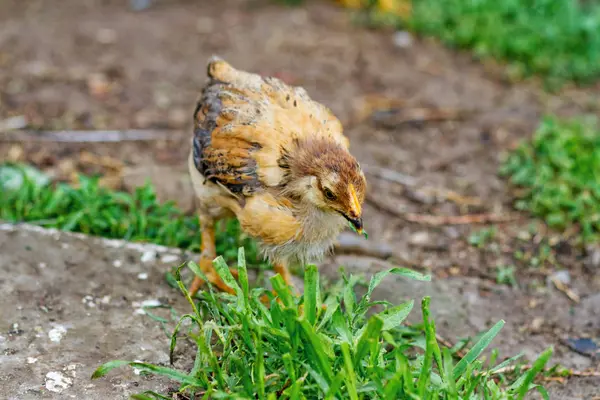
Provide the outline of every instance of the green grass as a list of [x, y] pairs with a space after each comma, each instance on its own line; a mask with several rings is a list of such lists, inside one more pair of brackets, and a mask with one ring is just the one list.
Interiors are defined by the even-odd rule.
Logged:
[[569, 0], [480, 0], [474, 1], [452, 0], [422, 0], [414, 2], [414, 14], [410, 24], [411, 28], [419, 32], [437, 37], [448, 44], [460, 48], [472, 49], [478, 57], [492, 57], [510, 62], [513, 74], [519, 76], [542, 75], [552, 87], [567, 81], [586, 84], [600, 77], [600, 2]]
[[[326, 295], [321, 293], [317, 268], [309, 265], [305, 270], [305, 290], [302, 296], [293, 295], [278, 274], [271, 280], [279, 302], [267, 290], [249, 288], [243, 249], [240, 250], [238, 263], [239, 283], [234, 280], [223, 258], [217, 258], [214, 264], [223, 280], [235, 290], [236, 295], [216, 293], [211, 289], [200, 293], [197, 301], [191, 298], [179, 276], [180, 267], [176, 274], [177, 284], [190, 304], [191, 312], [181, 317], [172, 334], [170, 352], [172, 361], [177, 342], [184, 333], [197, 347], [195, 361], [189, 371], [176, 369], [169, 366], [120, 360], [107, 362], [95, 371], [93, 379], [101, 378], [115, 368], [129, 365], [145, 373], [165, 376], [179, 383], [178, 392], [191, 399], [418, 399], [522, 399], [532, 390], [538, 390], [545, 399], [549, 398], [544, 388], [533, 384], [533, 380], [542, 370], [552, 354], [551, 348], [542, 353], [531, 369], [512, 381], [496, 371], [517, 359], [497, 364], [495, 351], [485, 363], [481, 355], [503, 327], [504, 322], [500, 321], [482, 335], [462, 359], [455, 359], [449, 349], [442, 349], [436, 339], [435, 325], [430, 315], [429, 298], [424, 298], [421, 304], [423, 323], [416, 327], [409, 327], [402, 324], [413, 308], [413, 300], [397, 305], [373, 301], [371, 297], [378, 284], [389, 274], [422, 280], [430, 278], [409, 270], [398, 268], [378, 273], [371, 278], [366, 293], [359, 297], [356, 292], [357, 278], [353, 276], [345, 278], [342, 287]], [[137, 399], [171, 399], [172, 393], [143, 392], [133, 397]], [[263, 305], [260, 297], [265, 294], [271, 297], [270, 307]], [[195, 264], [189, 262], [188, 267], [198, 275], [203, 276]], [[375, 305], [385, 308], [377, 313], [370, 312]]]
[[524, 142], [507, 157], [500, 170], [501, 175], [509, 177], [510, 181], [517, 189], [515, 207], [521, 210], [525, 210], [542, 219], [551, 227], [562, 230], [575, 226], [579, 229], [584, 242], [598, 241], [600, 230], [600, 130], [596, 120], [575, 119], [571, 120], [562, 120], [555, 118], [544, 118], [532, 139]]
[[[161, 203], [157, 201], [154, 188], [148, 184], [138, 188], [132, 193], [110, 190], [100, 186], [98, 177], [79, 176], [79, 188], [64, 183], [52, 184], [36, 170], [28, 166], [0, 164], [0, 188], [3, 192], [0, 198], [0, 220], [15, 222], [26, 222], [46, 227], [111, 238], [148, 242], [195, 251], [199, 250], [200, 245], [199, 224], [197, 216], [188, 216], [172, 202]], [[238, 223], [232, 220], [220, 225], [216, 237], [218, 254], [222, 254], [228, 261], [237, 259], [237, 248], [242, 246], [248, 249], [248, 261], [255, 266], [264, 266], [263, 262], [259, 260], [256, 243], [242, 233]]]
[[557, 89], [567, 82], [586, 84], [596, 81], [600, 76], [600, 3], [596, 1], [566, 0], [480, 0], [473, 1], [457, 0], [398, 0], [399, 3], [412, 3], [412, 15], [404, 21], [393, 15], [382, 15], [377, 9], [378, 0], [364, 0], [365, 10], [357, 15], [362, 22], [372, 26], [392, 26], [437, 38], [450, 47], [472, 51], [480, 59], [492, 58], [509, 64], [507, 76], [516, 80], [535, 75], [542, 77], [548, 89]]

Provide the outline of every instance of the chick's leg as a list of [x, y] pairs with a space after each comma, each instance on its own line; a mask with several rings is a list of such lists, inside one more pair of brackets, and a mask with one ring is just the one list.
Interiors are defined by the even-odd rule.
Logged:
[[[206, 276], [209, 282], [221, 290], [232, 294], [235, 292], [223, 282], [216, 271], [212, 263], [216, 255], [214, 223], [211, 219], [201, 216], [200, 215], [201, 230], [201, 254], [199, 264], [200, 269]], [[194, 296], [204, 283], [203, 279], [197, 276], [195, 276], [189, 291], [191, 296]]]
[[283, 279], [285, 283], [293, 289], [294, 289], [294, 285], [292, 281], [291, 275], [287, 267], [284, 263], [276, 262], [273, 267], [276, 273], [280, 274]]

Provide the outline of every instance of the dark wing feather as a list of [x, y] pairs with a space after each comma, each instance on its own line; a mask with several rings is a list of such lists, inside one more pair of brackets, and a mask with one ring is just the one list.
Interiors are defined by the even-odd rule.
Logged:
[[195, 121], [193, 144], [193, 157], [194, 163], [199, 172], [208, 180], [220, 183], [233, 193], [248, 195], [260, 188], [260, 183], [258, 179], [256, 161], [252, 158], [250, 153], [261, 147], [238, 137], [230, 137], [214, 134], [225, 116], [225, 111], [221, 97], [230, 84], [216, 80], [209, 73], [210, 81], [203, 91], [194, 113]]

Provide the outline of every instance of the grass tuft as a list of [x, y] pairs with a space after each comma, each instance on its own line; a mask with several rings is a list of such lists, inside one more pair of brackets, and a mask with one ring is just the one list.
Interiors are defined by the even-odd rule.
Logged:
[[[175, 275], [180, 288], [192, 307], [192, 313], [182, 316], [173, 333], [170, 352], [172, 361], [177, 337], [182, 335], [183, 321], [191, 321], [185, 332], [198, 348], [196, 359], [190, 372], [141, 362], [112, 361], [100, 366], [93, 374], [92, 379], [102, 378], [113, 369], [129, 365], [147, 373], [165, 376], [179, 383], [179, 394], [188, 398], [267, 399], [430, 399], [516, 399], [533, 389], [540, 390], [531, 380], [544, 368], [552, 351], [547, 351], [534, 364], [535, 371], [501, 388], [496, 383], [507, 379], [493, 370], [507, 365], [514, 359], [495, 366], [484, 367], [480, 357], [505, 323], [500, 321], [480, 338], [463, 359], [455, 360], [449, 349], [441, 350], [436, 338], [435, 325], [430, 314], [428, 296], [422, 300], [423, 326], [409, 328], [402, 325], [412, 308], [413, 301], [397, 306], [386, 305], [382, 311], [374, 313], [371, 295], [383, 278], [390, 273], [425, 279], [429, 278], [399, 268], [373, 275], [367, 293], [359, 297], [355, 290], [358, 280], [350, 276], [339, 290], [327, 294], [322, 303], [317, 268], [309, 265], [305, 271], [305, 295], [293, 295], [278, 275], [271, 279], [281, 301], [273, 300], [267, 309], [260, 300], [268, 292], [263, 289], [248, 290], [245, 283], [229, 282], [229, 272], [222, 267], [222, 257], [213, 261], [221, 277], [236, 290], [236, 295], [207, 291], [199, 292], [197, 301], [191, 299], [180, 279], [181, 265]], [[146, 392], [135, 396], [141, 399], [166, 399], [166, 394]], [[237, 269], [243, 274], [245, 263], [241, 249]], [[197, 272], [194, 263], [187, 263], [188, 267]]]
[[515, 194], [517, 198], [515, 205], [517, 209], [529, 211], [534, 215], [543, 219], [550, 227], [563, 230], [576, 225], [580, 230], [582, 239], [586, 242], [597, 241], [600, 230], [600, 130], [596, 120], [575, 119], [571, 120], [560, 120], [556, 118], [545, 117], [531, 140], [525, 141], [507, 157], [500, 170], [501, 175], [509, 177], [511, 183], [518, 188]]
[[[82, 233], [110, 238], [149, 242], [172, 247], [176, 247], [197, 252], [200, 248], [199, 222], [197, 216], [188, 216], [172, 202], [158, 202], [153, 186], [149, 184], [136, 188], [133, 193], [112, 190], [100, 186], [98, 177], [79, 176], [78, 188], [64, 183], [52, 184], [38, 171], [29, 166], [10, 164], [0, 164], [0, 220], [15, 222], [26, 222], [49, 228]], [[258, 255], [256, 243], [244, 235], [237, 221], [232, 220], [220, 224], [216, 237], [218, 255], [222, 254], [227, 262], [234, 262], [237, 258], [237, 247], [247, 248], [247, 261], [254, 266], [264, 266]]]

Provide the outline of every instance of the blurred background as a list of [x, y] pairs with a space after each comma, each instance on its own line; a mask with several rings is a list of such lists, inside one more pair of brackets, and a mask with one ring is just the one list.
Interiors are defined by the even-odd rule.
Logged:
[[[198, 246], [192, 192], [186, 171], [194, 105], [206, 78], [205, 62], [216, 53], [238, 68], [277, 77], [290, 84], [303, 86], [314, 99], [330, 107], [344, 124], [353, 152], [365, 167], [370, 187], [364, 216], [370, 244], [351, 257], [342, 253], [330, 262], [366, 270], [391, 261], [432, 273], [452, 296], [462, 299], [448, 308], [447, 316], [473, 306], [470, 314], [459, 322], [437, 322], [454, 336], [484, 329], [491, 315], [509, 319], [509, 336], [501, 346], [523, 345], [533, 354], [551, 343], [557, 346], [560, 361], [579, 368], [597, 367], [600, 305], [600, 246], [600, 134], [595, 119], [600, 110], [600, 2], [563, 0], [417, 0], [217, 0], [91, 0], [31, 1], [2, 0], [0, 10], [0, 220], [21, 221], [109, 237], [148, 241], [195, 250]], [[220, 234], [220, 251], [234, 256], [236, 243], [250, 244], [233, 224]], [[598, 377], [574, 382], [590, 399]]]

